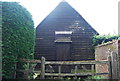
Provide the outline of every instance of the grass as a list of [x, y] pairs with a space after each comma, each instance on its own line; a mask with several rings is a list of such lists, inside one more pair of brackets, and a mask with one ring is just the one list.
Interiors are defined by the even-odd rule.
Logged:
[[89, 76], [85, 79], [81, 79], [80, 77], [78, 78], [76, 77], [72, 78], [68, 77], [60, 80], [61, 81], [91, 81], [94, 79], [96, 81], [102, 81], [102, 79], [105, 79], [100, 76], [96, 75], [96, 77], [95, 75], [93, 79], [91, 78], [93, 77]]
[[[92, 78], [96, 81], [102, 81], [103, 78], [104, 80], [104, 78], [98, 75], [96, 75]], [[92, 77], [93, 76], [89, 76], [83, 81], [91, 81]]]

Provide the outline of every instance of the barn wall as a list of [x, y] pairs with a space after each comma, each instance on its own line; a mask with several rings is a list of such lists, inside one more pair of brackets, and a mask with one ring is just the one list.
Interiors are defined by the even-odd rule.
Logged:
[[72, 41], [70, 49], [70, 60], [91, 60], [95, 58], [92, 44], [92, 36], [97, 33], [84, 19], [80, 14], [76, 11], [66, 2], [61, 2], [44, 20], [40, 23], [36, 29], [36, 37], [35, 54], [35, 58], [38, 59], [40, 59], [42, 55], [43, 56], [47, 59], [45, 60], [56, 60], [56, 43], [54, 42], [55, 40], [55, 31], [72, 31], [71, 39]]
[[[92, 29], [89, 30], [89, 27], [87, 30], [87, 26], [85, 30], [81, 30], [82, 28], [81, 26], [81, 29], [75, 28], [74, 29], [74, 30], [68, 27], [67, 28], [65, 27], [61, 29], [57, 28], [58, 27], [54, 28], [56, 27], [50, 28], [48, 25], [45, 29], [44, 26], [43, 26], [39, 28], [38, 28], [36, 32], [36, 44], [35, 57], [39, 59], [42, 56], [46, 57], [47, 60], [56, 60], [56, 46], [54, 40], [55, 42], [55, 31], [60, 31], [58, 30], [62, 31], [60, 30], [65, 31], [73, 31], [71, 38], [72, 39], [71, 48], [71, 60], [90, 60], [94, 59], [94, 52], [92, 44], [92, 37], [94, 33]], [[59, 23], [61, 23], [60, 21]]]
[[[96, 61], [109, 60], [107, 59], [108, 57], [111, 53], [112, 52], [116, 52], [118, 54], [118, 49], [120, 49], [120, 47], [118, 47], [118, 41], [113, 41], [115, 42], [112, 42], [102, 45], [97, 46], [95, 49], [95, 59]], [[97, 64], [96, 67], [96, 71], [97, 73], [108, 72], [108, 68], [107, 64]], [[105, 75], [103, 76], [101, 76], [106, 78], [109, 76]], [[119, 44], [120, 44], [120, 43], [119, 42]], [[120, 53], [120, 52], [119, 51], [119, 53]], [[118, 55], [118, 56], [119, 56], [120, 55]]]

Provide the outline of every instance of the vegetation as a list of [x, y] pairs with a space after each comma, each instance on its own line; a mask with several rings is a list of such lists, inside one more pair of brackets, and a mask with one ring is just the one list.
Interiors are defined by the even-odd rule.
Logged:
[[[98, 75], [95, 75], [93, 78], [95, 81], [103, 81], [104, 78]], [[92, 79], [92, 76], [88, 76], [85, 80], [86, 81], [91, 81]]]
[[81, 80], [80, 76], [79, 78], [75, 77], [72, 78], [68, 77], [66, 78], [64, 78], [59, 81], [81, 81]]
[[[5, 78], [10, 79], [14, 77], [15, 69], [15, 63], [19, 61], [18, 60], [19, 58], [32, 59], [33, 59], [34, 55], [34, 24], [32, 18], [32, 17], [28, 11], [16, 2], [2, 2], [2, 69], [3, 67], [2, 72], [3, 72], [2, 74], [3, 78]], [[17, 64], [19, 65], [18, 67], [24, 68], [24, 64], [22, 63]]]
[[111, 41], [119, 39], [117, 38], [120, 37], [119, 35], [113, 35], [107, 34], [109, 35], [97, 35], [93, 36], [93, 46], [96, 46], [100, 44], [106, 43]]
[[70, 78], [71, 77], [63, 78], [59, 81], [92, 81], [93, 80], [98, 81], [102, 81], [104, 78], [98, 75], [95, 75], [92, 80], [92, 76], [88, 76], [88, 77], [83, 79], [79, 77], [76, 77]]

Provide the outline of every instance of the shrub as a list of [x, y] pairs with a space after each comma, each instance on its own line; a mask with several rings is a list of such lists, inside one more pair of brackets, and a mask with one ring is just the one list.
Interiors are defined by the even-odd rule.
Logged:
[[[15, 70], [15, 64], [18, 60], [19, 58], [32, 59], [33, 59], [34, 55], [34, 24], [32, 18], [32, 17], [28, 11], [23, 7], [16, 2], [2, 2], [2, 69], [3, 67], [2, 72], [2, 74], [3, 78], [7, 78], [9, 79], [13, 78]], [[23, 64], [19, 64], [20, 67], [23, 67]]]
[[93, 46], [96, 46], [100, 44], [106, 43], [111, 41], [119, 39], [117, 38], [120, 37], [119, 35], [113, 35], [107, 34], [109, 35], [94, 35], [93, 38]]

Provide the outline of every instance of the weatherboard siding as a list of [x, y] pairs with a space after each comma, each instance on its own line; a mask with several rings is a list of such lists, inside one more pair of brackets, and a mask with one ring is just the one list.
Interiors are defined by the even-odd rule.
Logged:
[[[44, 20], [40, 23], [36, 29], [36, 36], [35, 53], [35, 57], [36, 59], [40, 59], [43, 55], [46, 59], [47, 60], [57, 60], [57, 58], [59, 58], [56, 54], [56, 50], [57, 46], [55, 40], [55, 31], [72, 31], [71, 38], [72, 43], [68, 43], [70, 44], [70, 53], [69, 60], [93, 60], [95, 58], [94, 53], [93, 47], [92, 44], [92, 37], [94, 34], [98, 34], [84, 19], [80, 14], [76, 11], [66, 2], [61, 2]], [[66, 47], [68, 46], [67, 44]], [[66, 60], [68, 60], [67, 58]]]

